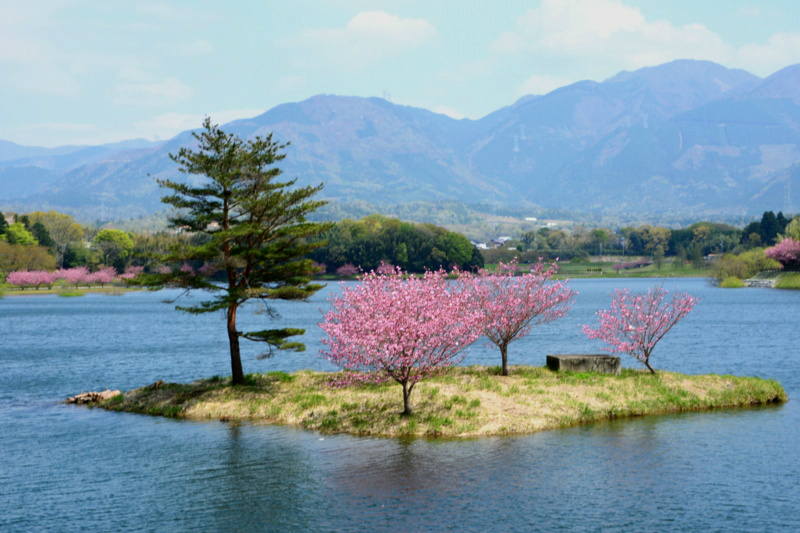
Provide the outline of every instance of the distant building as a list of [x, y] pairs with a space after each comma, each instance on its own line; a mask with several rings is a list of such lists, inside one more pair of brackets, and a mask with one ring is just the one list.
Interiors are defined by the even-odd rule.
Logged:
[[495, 249], [497, 247], [502, 247], [507, 241], [511, 240], [511, 236], [503, 236], [490, 240], [490, 244], [494, 245]]

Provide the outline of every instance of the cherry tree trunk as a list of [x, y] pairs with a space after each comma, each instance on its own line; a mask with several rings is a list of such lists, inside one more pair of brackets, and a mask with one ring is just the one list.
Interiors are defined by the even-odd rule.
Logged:
[[502, 343], [499, 347], [501, 352], [502, 362], [502, 368], [501, 375], [508, 376], [507, 353], [507, 344]]
[[232, 380], [232, 385], [243, 385], [245, 382], [240, 356], [239, 337], [239, 333], [236, 328], [236, 314], [238, 305], [232, 303], [227, 310], [227, 326], [229, 341], [231, 358]]
[[406, 416], [411, 415], [412, 409], [410, 402], [410, 397], [413, 386], [413, 384], [409, 387], [407, 380], [402, 382], [403, 390], [403, 395], [404, 409], [401, 415]]

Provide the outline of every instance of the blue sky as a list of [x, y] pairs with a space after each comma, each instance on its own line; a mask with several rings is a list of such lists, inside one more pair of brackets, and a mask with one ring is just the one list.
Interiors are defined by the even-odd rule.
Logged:
[[0, 139], [27, 145], [97, 144], [134, 138], [163, 139], [199, 125], [206, 114], [219, 123], [255, 115], [281, 103], [299, 101], [320, 93], [362, 96], [384, 96], [398, 104], [422, 107], [456, 117], [479, 118], [528, 94], [543, 94], [560, 86], [586, 79], [601, 81], [622, 70], [632, 70], [681, 58], [709, 59], [731, 68], [741, 68], [763, 77], [800, 60], [800, 3], [796, 0], [749, 1], [729, 0], [381, 0], [201, 1], [3, 0], [0, 8]]

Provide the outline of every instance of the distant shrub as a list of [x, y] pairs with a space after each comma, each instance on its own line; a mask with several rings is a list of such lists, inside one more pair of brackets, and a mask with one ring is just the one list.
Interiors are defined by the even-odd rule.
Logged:
[[358, 275], [360, 273], [360, 269], [352, 264], [348, 263], [336, 269], [336, 275], [344, 277], [350, 277]]
[[780, 263], [768, 257], [761, 248], [757, 248], [739, 255], [727, 254], [715, 261], [711, 269], [711, 279], [721, 286], [722, 281], [730, 277], [736, 277], [740, 279], [748, 279], [765, 270], [772, 270], [781, 268]]
[[739, 278], [735, 276], [729, 276], [720, 282], [719, 286], [722, 288], [742, 288], [745, 286], [743, 281]]
[[643, 258], [636, 261], [630, 262], [626, 262], [614, 264], [611, 268], [618, 272], [623, 270], [627, 270], [639, 268], [650, 265], [651, 261]]

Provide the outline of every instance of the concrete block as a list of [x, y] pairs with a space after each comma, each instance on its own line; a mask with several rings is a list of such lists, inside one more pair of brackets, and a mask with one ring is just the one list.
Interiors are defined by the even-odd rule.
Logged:
[[561, 370], [584, 373], [591, 372], [620, 375], [620, 358], [607, 354], [555, 354], [553, 355], [547, 355], [547, 367], [554, 371], [561, 371]]

